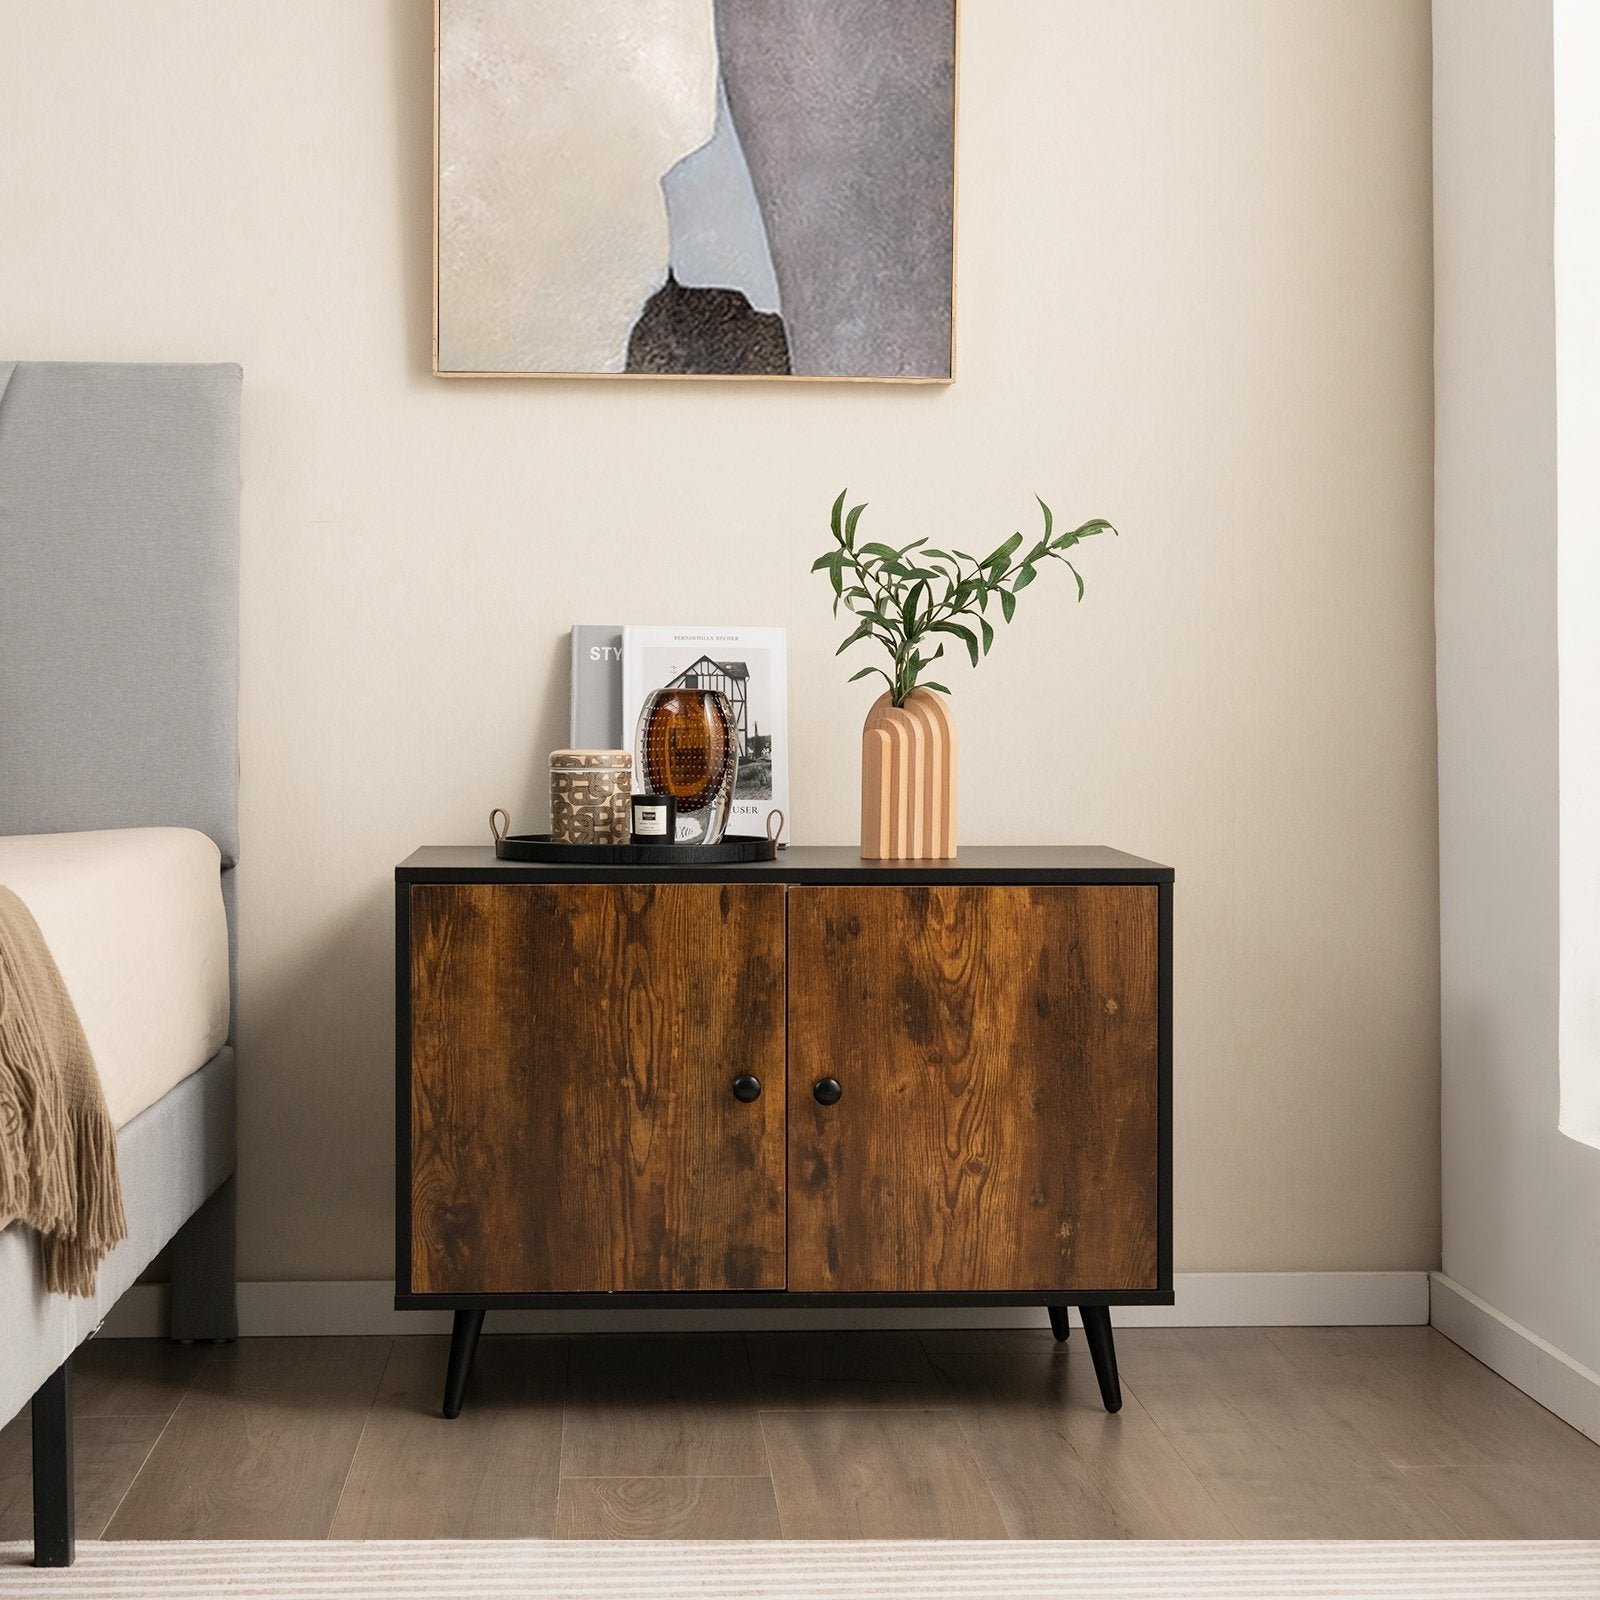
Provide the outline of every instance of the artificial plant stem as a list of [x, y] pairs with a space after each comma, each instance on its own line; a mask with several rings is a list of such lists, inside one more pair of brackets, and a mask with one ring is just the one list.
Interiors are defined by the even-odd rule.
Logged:
[[[872, 570], [862, 567], [852, 550], [850, 555], [855, 572], [866, 582], [872, 585], [876, 590], [874, 609], [881, 615], [888, 616], [892, 608], [890, 604], [890, 593], [885, 582]], [[892, 704], [896, 706], [903, 704], [905, 691], [901, 686], [903, 645], [897, 650], [885, 640], [878, 640], [890, 654], [896, 669], [890, 684]]]

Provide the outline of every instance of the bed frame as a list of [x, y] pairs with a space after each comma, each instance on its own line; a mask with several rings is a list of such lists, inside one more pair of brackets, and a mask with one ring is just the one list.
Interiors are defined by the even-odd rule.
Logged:
[[[237, 853], [237, 718], [239, 425], [242, 372], [237, 366], [0, 363], [0, 835], [166, 825], [205, 831], [221, 848], [232, 968], [236, 951], [233, 876]], [[208, 1063], [119, 1130], [117, 1146], [129, 1236], [103, 1262], [92, 1301], [44, 1293], [34, 1232], [18, 1223], [0, 1232], [0, 1424], [32, 1400], [35, 1565], [70, 1566], [73, 1555], [71, 1356], [161, 1250], [169, 1248], [171, 1338], [221, 1341], [235, 1337], [235, 1061], [230, 1040]]]

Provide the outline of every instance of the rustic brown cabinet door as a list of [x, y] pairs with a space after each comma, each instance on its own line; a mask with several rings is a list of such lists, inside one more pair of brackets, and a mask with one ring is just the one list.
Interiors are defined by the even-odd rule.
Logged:
[[[413, 1293], [480, 1293], [780, 1289], [784, 1286], [785, 1200], [784, 888], [780, 885], [645, 885], [427, 884], [410, 889], [411, 1259]], [[746, 1104], [734, 1096], [733, 1080], [746, 1072], [761, 1080], [760, 1097]]]
[[[1158, 888], [1091, 885], [1046, 887], [794, 887], [789, 899], [789, 1288], [798, 1291], [1152, 1290], [1158, 1283]], [[840, 1087], [837, 1103], [819, 1104], [812, 1086], [830, 1076]]]

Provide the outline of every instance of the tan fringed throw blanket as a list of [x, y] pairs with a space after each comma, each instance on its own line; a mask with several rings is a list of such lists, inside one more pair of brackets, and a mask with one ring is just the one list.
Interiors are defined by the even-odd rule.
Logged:
[[92, 1296], [99, 1262], [127, 1234], [117, 1167], [115, 1137], [98, 1073], [75, 1008], [31, 912], [12, 891], [0, 886], [0, 1229], [19, 1219], [40, 1233], [46, 1287], [52, 1292]]

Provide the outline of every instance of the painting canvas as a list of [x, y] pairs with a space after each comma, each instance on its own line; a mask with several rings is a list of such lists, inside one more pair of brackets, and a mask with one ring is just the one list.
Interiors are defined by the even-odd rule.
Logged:
[[949, 381], [953, 376], [953, 259], [956, 0], [437, 0], [435, 370], [442, 375], [550, 374]]

